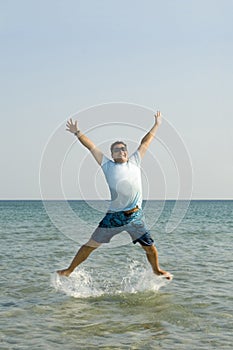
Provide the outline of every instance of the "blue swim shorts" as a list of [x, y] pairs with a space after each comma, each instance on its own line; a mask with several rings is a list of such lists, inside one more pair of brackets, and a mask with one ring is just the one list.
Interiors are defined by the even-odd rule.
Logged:
[[125, 231], [129, 233], [131, 237], [134, 244], [138, 242], [139, 243], [144, 246], [149, 246], [153, 245], [153, 239], [151, 238], [149, 230], [146, 227], [143, 212], [140, 208], [139, 210], [127, 216], [123, 211], [117, 212], [107, 212], [105, 216], [101, 221], [96, 229], [90, 238], [99, 243], [109, 243], [113, 236], [118, 234], [123, 231]]

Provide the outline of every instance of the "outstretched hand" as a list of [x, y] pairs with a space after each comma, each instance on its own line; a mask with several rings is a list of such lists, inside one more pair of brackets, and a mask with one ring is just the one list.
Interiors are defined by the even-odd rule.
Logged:
[[71, 117], [67, 122], [66, 126], [67, 128], [66, 130], [72, 133], [76, 133], [78, 130], [78, 128], [77, 119], [74, 123]]
[[160, 111], [157, 111], [155, 115], [154, 114], [156, 124], [159, 126], [161, 125], [162, 121], [162, 115]]

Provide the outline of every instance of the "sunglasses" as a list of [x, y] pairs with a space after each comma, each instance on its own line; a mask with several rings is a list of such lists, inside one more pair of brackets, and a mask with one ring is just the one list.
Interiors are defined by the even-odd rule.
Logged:
[[123, 146], [125, 147], [117, 147], [112, 150], [112, 152], [118, 152], [123, 151], [123, 152], [127, 151], [127, 147]]

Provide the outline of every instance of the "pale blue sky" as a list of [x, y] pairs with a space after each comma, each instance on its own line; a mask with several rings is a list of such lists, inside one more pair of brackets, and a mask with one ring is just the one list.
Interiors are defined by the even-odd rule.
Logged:
[[[161, 109], [167, 121], [172, 124], [181, 137], [191, 157], [193, 170], [193, 198], [233, 198], [232, 116], [233, 104], [232, 96], [233, 86], [233, 26], [232, 22], [233, 0], [175, 0], [113, 1], [109, 0], [57, 1], [6, 1], [0, 0], [1, 77], [0, 81], [1, 97], [1, 170], [0, 199], [21, 199], [40, 198], [39, 179], [39, 167], [43, 150], [50, 136], [65, 119], [76, 112], [97, 104], [116, 102], [123, 102], [144, 106], [149, 109]], [[176, 186], [171, 173], [165, 177], [168, 188], [167, 197], [172, 198], [175, 192], [172, 186]], [[80, 119], [80, 127], [84, 130], [91, 125], [91, 120]], [[150, 127], [153, 119], [144, 121], [136, 121], [146, 128]], [[92, 132], [92, 137], [101, 143], [101, 133], [96, 128], [96, 135]], [[134, 123], [132, 114], [124, 117], [126, 123]], [[140, 136], [132, 130], [130, 136], [131, 141]], [[116, 122], [116, 116], [110, 115], [109, 122]], [[86, 156], [85, 150], [80, 147], [79, 152]], [[94, 125], [98, 124], [98, 120], [93, 120]], [[72, 168], [67, 172], [72, 176]]]

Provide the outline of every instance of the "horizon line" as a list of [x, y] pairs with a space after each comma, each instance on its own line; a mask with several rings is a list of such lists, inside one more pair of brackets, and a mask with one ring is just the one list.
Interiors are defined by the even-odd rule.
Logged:
[[[1, 199], [0, 197], [0, 201], [42, 201], [40, 202], [47, 201], [103, 201], [110, 202], [110, 199], [78, 199], [70, 198], [64, 199], [54, 198], [50, 199], [28, 198], [5, 198]], [[164, 199], [160, 198], [150, 198], [148, 199], [143, 199], [143, 201], [218, 201], [216, 200], [223, 201], [233, 201], [233, 198], [196, 198], [186, 199], [168, 198]]]

